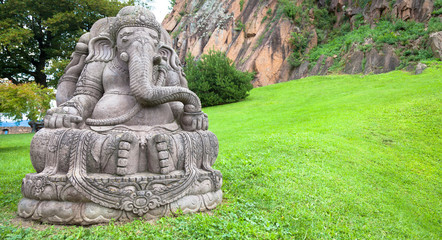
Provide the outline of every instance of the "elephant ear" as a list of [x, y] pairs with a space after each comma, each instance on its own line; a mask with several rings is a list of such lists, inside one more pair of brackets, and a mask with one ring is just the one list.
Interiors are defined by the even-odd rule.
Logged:
[[178, 56], [174, 50], [170, 47], [165, 45], [160, 45], [159, 48], [158, 53], [164, 58], [162, 59], [167, 59], [166, 61], [169, 67], [170, 67], [175, 71], [179, 71], [183, 68], [181, 68], [181, 64]]
[[180, 86], [186, 88], [188, 88], [187, 79], [186, 81], [185, 75], [178, 56], [174, 50], [170, 47], [166, 45], [160, 45], [158, 51], [158, 55], [159, 53], [164, 60], [165, 58], [165, 60], [167, 64], [167, 68], [169, 69], [166, 80], [165, 85], [168, 86]]
[[115, 57], [115, 50], [113, 46], [113, 43], [108, 36], [98, 36], [90, 40], [88, 48], [89, 48], [89, 54], [87, 58], [86, 59], [86, 63], [98, 61], [101, 62], [107, 62], [111, 60]]

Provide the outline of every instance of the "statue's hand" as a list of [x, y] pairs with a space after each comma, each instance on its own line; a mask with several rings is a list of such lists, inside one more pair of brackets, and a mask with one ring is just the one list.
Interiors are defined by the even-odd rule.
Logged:
[[76, 108], [72, 107], [57, 107], [49, 110], [48, 110], [46, 115], [44, 119], [44, 126], [47, 128], [77, 128], [78, 123], [82, 122], [82, 117], [80, 117]]
[[182, 128], [186, 131], [205, 130], [209, 129], [208, 128], [208, 118], [207, 114], [206, 114], [201, 111], [201, 112], [192, 113], [186, 112], [183, 113], [181, 120], [181, 124]]

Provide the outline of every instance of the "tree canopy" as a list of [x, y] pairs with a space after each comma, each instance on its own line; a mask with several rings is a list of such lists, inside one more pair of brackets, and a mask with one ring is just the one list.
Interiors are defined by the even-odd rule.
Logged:
[[17, 121], [22, 119], [24, 114], [29, 119], [34, 121], [41, 119], [50, 107], [50, 101], [55, 98], [55, 96], [52, 89], [45, 88], [39, 85], [34, 82], [18, 84], [19, 85], [13, 84], [8, 80], [2, 80], [0, 83], [0, 113]]
[[50, 86], [56, 86], [64, 68], [68, 62], [69, 57], [75, 46], [76, 42], [82, 34], [90, 30], [94, 22], [101, 18], [109, 16], [115, 16], [122, 7], [134, 4], [134, 0], [129, 0], [124, 3], [115, 0], [5, 0], [0, 0], [0, 60], [0, 77], [10, 79], [15, 84], [33, 81], [45, 87]]

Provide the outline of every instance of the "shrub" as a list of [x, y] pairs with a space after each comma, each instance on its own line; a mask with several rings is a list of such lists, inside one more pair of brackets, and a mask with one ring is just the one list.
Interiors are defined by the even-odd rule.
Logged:
[[363, 15], [361, 14], [357, 14], [352, 18], [354, 19], [353, 26], [356, 29], [363, 25], [364, 25], [365, 21]]
[[189, 88], [197, 94], [201, 100], [202, 106], [210, 106], [228, 103], [236, 102], [244, 99], [248, 96], [249, 92], [253, 87], [251, 83], [256, 73], [244, 72], [237, 70], [232, 60], [230, 60], [223, 52], [210, 50], [209, 53], [201, 56], [201, 60], [197, 61], [190, 55], [186, 58], [186, 64], [184, 68]]
[[[437, 17], [432, 17], [428, 23], [428, 32], [431, 33], [435, 32], [442, 31], [442, 20]], [[441, 13], [442, 15], [442, 11], [441, 9]]]
[[50, 107], [50, 101], [55, 97], [52, 89], [44, 88], [44, 87], [33, 82], [15, 85], [9, 81], [0, 81], [0, 111], [5, 116], [13, 119], [17, 121], [22, 120], [24, 114], [29, 119], [34, 121], [42, 118]]
[[243, 23], [242, 22], [240, 19], [238, 19], [235, 24], [236, 25], [234, 29], [236, 31], [240, 31], [245, 30], [245, 24]]
[[240, 11], [244, 10], [243, 9], [244, 4], [244, 0], [240, 0]]
[[289, 40], [291, 44], [293, 47], [293, 51], [290, 55], [288, 61], [288, 62], [292, 67], [296, 67], [300, 66], [304, 58], [302, 54], [304, 53], [308, 45], [308, 43], [310, 39], [310, 33], [306, 32], [303, 33], [291, 32], [291, 36]]
[[289, 55], [288, 62], [289, 63], [291, 67], [297, 67], [301, 65], [303, 60], [301, 57], [301, 54], [298, 52], [295, 51], [293, 52]]
[[314, 23], [313, 21], [314, 26], [318, 29], [327, 30], [332, 29], [336, 21], [336, 16], [329, 13], [327, 8], [318, 8], [314, 7]]
[[442, 0], [435, 0], [433, 10], [433, 14], [434, 16], [438, 16], [438, 15], [442, 14]]

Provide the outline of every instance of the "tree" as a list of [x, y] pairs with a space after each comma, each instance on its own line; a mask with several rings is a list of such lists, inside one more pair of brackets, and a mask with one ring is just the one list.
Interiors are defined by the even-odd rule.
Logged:
[[76, 42], [83, 33], [89, 31], [95, 21], [106, 16], [115, 16], [123, 6], [134, 4], [133, 0], [122, 3], [116, 0], [5, 0], [0, 0], [0, 60], [0, 77], [11, 79], [14, 84], [33, 81], [45, 87], [50, 86], [56, 86], [61, 73], [68, 62], [69, 57], [74, 48]]
[[19, 85], [14, 84], [10, 81], [6, 80], [7, 81], [0, 82], [0, 113], [17, 121], [22, 120], [24, 114], [29, 119], [35, 121], [43, 118], [44, 115], [50, 107], [50, 101], [54, 99], [55, 97], [52, 89], [44, 88], [43, 86], [39, 85], [34, 82], [18, 84]]
[[186, 65], [184, 69], [188, 83], [189, 88], [196, 93], [199, 97], [203, 106], [210, 106], [235, 102], [245, 99], [248, 95], [253, 86], [250, 82], [254, 79], [255, 73], [243, 72], [237, 70], [232, 60], [228, 58], [225, 54], [219, 51], [210, 50], [209, 53], [201, 56], [201, 60], [195, 62], [193, 57], [189, 55], [186, 59]]

